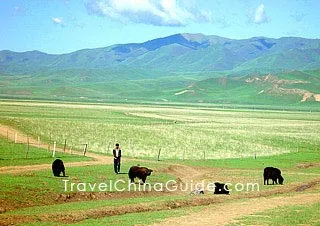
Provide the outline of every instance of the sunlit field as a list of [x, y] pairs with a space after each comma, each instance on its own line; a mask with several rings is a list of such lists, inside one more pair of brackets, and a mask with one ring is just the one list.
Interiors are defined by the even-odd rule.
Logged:
[[161, 150], [160, 158], [167, 159], [207, 159], [257, 157], [291, 152], [316, 150], [320, 145], [320, 113], [279, 111], [239, 110], [216, 109], [212, 108], [150, 106], [142, 105], [86, 105], [51, 103], [19, 102], [8, 102], [2, 101], [0, 105], [0, 123], [11, 125], [35, 137], [40, 136], [42, 141], [50, 143], [57, 142], [61, 147], [67, 139], [67, 146], [76, 149], [82, 149], [84, 144], [88, 143], [89, 151], [110, 154], [114, 144], [117, 142], [121, 145], [124, 155], [132, 157], [157, 158], [160, 148]]

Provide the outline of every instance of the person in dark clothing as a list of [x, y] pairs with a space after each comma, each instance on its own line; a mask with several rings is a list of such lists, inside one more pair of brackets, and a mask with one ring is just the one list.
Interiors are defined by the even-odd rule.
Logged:
[[115, 149], [113, 149], [114, 163], [114, 170], [117, 175], [120, 171], [121, 155], [121, 150], [118, 143], [115, 145]]

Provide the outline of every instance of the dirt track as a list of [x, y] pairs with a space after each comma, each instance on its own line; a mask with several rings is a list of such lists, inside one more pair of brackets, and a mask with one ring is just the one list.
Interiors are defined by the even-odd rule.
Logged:
[[154, 226], [175, 225], [199, 225], [203, 226], [208, 225], [208, 226], [219, 225], [226, 225], [232, 223], [236, 223], [235, 219], [239, 217], [269, 210], [274, 208], [292, 205], [305, 205], [320, 202], [320, 194], [299, 194], [292, 196], [287, 196], [255, 198], [245, 201], [240, 201], [211, 205], [207, 207], [203, 210], [201, 212], [189, 214], [189, 215], [181, 217], [170, 218], [160, 223], [154, 224]]

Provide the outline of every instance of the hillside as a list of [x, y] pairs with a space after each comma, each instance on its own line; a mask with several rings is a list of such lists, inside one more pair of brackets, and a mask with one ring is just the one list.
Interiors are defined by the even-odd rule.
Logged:
[[190, 84], [174, 94], [176, 101], [182, 101], [185, 99], [203, 102], [226, 103], [251, 104], [289, 105], [292, 104], [315, 104], [320, 103], [320, 70], [314, 70], [312, 71], [293, 71], [284, 73], [268, 74], [255, 74], [240, 76], [225, 76], [217, 78], [211, 78]]
[[51, 70], [76, 69], [82, 68], [89, 69], [136, 68], [148, 68], [148, 70], [156, 70], [170, 72], [232, 71], [235, 72], [243, 71], [256, 72], [265, 72], [287, 70], [303, 70], [320, 68], [320, 39], [286, 38], [274, 39], [262, 37], [258, 37], [244, 40], [234, 40], [216, 36], [207, 36], [200, 34], [177, 34], [170, 36], [152, 40], [142, 43], [121, 44], [103, 48], [91, 49], [86, 49], [67, 54], [55, 55], [34, 51], [20, 53], [8, 51], [0, 51], [0, 72], [5, 73], [17, 73], [22, 74], [28, 72], [34, 72]]
[[[188, 74], [184, 75], [178, 74], [169, 74], [165, 76], [154, 75], [154, 77], [147, 77], [147, 71], [138, 70], [130, 72], [132, 74], [114, 71], [96, 70], [68, 70], [45, 74], [37, 75], [24, 75], [14, 76], [6, 74], [0, 74], [1, 79], [0, 84], [0, 97], [5, 98], [40, 99], [75, 101], [114, 102], [142, 102], [146, 101], [157, 102], [179, 102], [202, 103], [227, 104], [267, 105], [278, 106], [310, 106], [319, 107], [320, 103], [320, 70], [300, 71], [295, 71], [278, 73], [239, 75], [231, 75], [215, 73], [210, 73]], [[139, 74], [139, 78], [133, 78], [137, 74]]]

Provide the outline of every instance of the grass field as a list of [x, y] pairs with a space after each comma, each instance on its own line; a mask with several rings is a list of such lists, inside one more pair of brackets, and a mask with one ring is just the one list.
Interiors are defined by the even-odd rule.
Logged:
[[114, 143], [120, 142], [125, 156], [137, 157], [156, 158], [161, 147], [161, 158], [180, 159], [212, 159], [262, 156], [301, 151], [314, 151], [320, 147], [320, 113], [235, 110], [228, 110], [188, 107], [157, 107], [138, 105], [86, 105], [64, 104], [28, 103], [15, 103], [1, 102], [0, 123], [9, 124], [29, 134], [51, 143], [55, 141], [62, 146], [66, 138], [68, 145], [81, 150], [84, 143], [89, 143], [90, 151], [110, 154]]
[[[319, 168], [320, 156], [320, 113], [247, 110], [228, 110], [201, 107], [129, 105], [83, 105], [67, 103], [7, 102], [0, 102], [0, 124], [11, 126], [34, 138], [40, 136], [42, 142], [51, 144], [56, 140], [61, 148], [66, 138], [68, 146], [81, 150], [84, 143], [89, 143], [89, 153], [100, 153], [102, 158], [112, 158], [111, 153], [114, 143], [119, 142], [125, 155], [120, 169], [123, 174], [114, 174], [112, 164], [102, 162], [80, 165], [91, 158], [56, 152], [58, 156], [67, 164], [80, 160], [79, 164], [66, 168], [67, 178], [56, 178], [52, 176], [50, 164], [53, 159], [47, 150], [35, 147], [30, 147], [27, 160], [25, 157], [27, 148], [26, 144], [15, 144], [4, 137], [0, 139], [0, 164], [1, 172], [0, 189], [1, 208], [5, 209], [5, 213], [0, 214], [0, 223], [12, 223], [26, 225], [60, 225], [64, 224], [87, 225], [125, 225], [148, 224], [164, 221], [168, 218], [201, 213], [204, 208], [213, 208], [218, 203], [231, 207], [234, 202], [245, 202], [251, 198], [263, 199], [274, 197], [293, 197], [301, 193], [305, 195], [319, 193], [320, 172]], [[95, 188], [91, 191], [65, 190], [64, 179], [77, 184], [86, 183], [102, 183], [119, 179], [127, 181], [130, 166], [139, 164], [155, 170], [146, 181], [152, 185], [170, 180], [182, 181], [182, 183], [203, 181], [207, 183], [217, 181], [235, 183], [257, 183], [261, 190], [252, 192], [232, 191], [231, 196], [215, 196], [208, 192], [201, 196], [191, 196], [188, 192], [158, 192], [100, 191]], [[253, 216], [243, 214], [238, 220], [243, 225], [260, 223], [280, 225], [281, 218], [270, 219], [274, 214], [284, 216], [286, 225], [297, 225], [304, 221], [316, 225], [318, 220], [313, 217], [318, 207], [318, 201], [313, 204], [298, 207], [292, 203], [282, 208], [272, 208]], [[262, 171], [265, 166], [274, 166], [280, 168], [285, 179], [283, 186], [263, 186]], [[48, 164], [38, 170], [25, 172], [22, 166]], [[15, 173], [5, 173], [6, 167], [15, 167]], [[160, 161], [154, 161], [161, 147]], [[122, 184], [119, 188], [125, 188], [126, 184]], [[10, 135], [9, 140], [15, 139]], [[210, 213], [203, 216], [210, 217]]]

